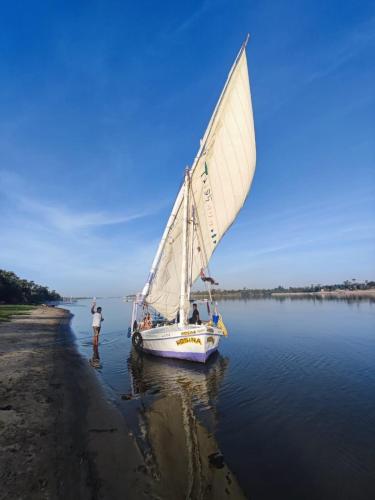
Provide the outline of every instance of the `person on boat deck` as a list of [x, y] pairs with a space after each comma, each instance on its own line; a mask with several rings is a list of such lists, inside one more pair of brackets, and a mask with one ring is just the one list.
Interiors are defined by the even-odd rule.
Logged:
[[101, 322], [105, 320], [104, 319], [102, 315], [102, 309], [103, 308], [99, 307], [96, 308], [96, 306], [94, 302], [91, 309], [91, 312], [93, 316], [92, 325], [94, 337], [93, 335], [93, 344], [94, 346], [98, 346], [99, 340], [99, 336], [101, 328]]
[[199, 312], [198, 307], [197, 309], [197, 304], [194, 303], [193, 305], [193, 309], [192, 316], [193, 317], [189, 318], [189, 323], [192, 324], [199, 324], [200, 326], [201, 322]]
[[146, 329], [151, 329], [152, 327], [152, 321], [150, 313], [148, 313], [146, 317], [145, 323]]
[[141, 330], [147, 330], [152, 328], [152, 321], [150, 313], [147, 313], [147, 314], [144, 319], [141, 323]]

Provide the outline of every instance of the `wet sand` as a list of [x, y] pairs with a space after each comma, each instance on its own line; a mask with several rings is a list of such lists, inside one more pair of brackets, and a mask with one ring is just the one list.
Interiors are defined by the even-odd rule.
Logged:
[[98, 381], [95, 373], [76, 351], [70, 327], [70, 313], [64, 309], [44, 307], [34, 310], [31, 314], [0, 325], [0, 499], [26, 498], [30, 499], [73, 498], [87, 499], [106, 498], [150, 498], [150, 485], [144, 471], [143, 461], [134, 440], [130, 435], [123, 418], [116, 408], [109, 402]]

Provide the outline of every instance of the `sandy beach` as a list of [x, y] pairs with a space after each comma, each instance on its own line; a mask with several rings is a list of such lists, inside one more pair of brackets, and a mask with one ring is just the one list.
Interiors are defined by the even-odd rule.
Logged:
[[44, 307], [34, 310], [31, 314], [0, 325], [0, 459], [1, 499], [26, 498], [80, 498], [84, 499], [103, 498], [150, 498], [142, 458], [119, 412], [107, 399], [93, 371], [76, 351], [69, 324], [71, 314], [64, 309]]

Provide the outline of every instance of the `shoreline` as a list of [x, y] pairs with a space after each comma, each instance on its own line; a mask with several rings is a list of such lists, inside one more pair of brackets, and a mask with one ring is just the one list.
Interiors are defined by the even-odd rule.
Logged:
[[330, 291], [308, 292], [273, 292], [270, 296], [296, 296], [323, 297], [328, 296], [341, 298], [352, 297], [375, 297], [375, 289], [370, 289], [368, 290], [344, 290]]
[[146, 474], [142, 456], [119, 410], [108, 400], [95, 372], [78, 352], [70, 326], [71, 314], [65, 309], [46, 307], [39, 307], [29, 314], [0, 324], [0, 477], [2, 485], [0, 498], [79, 498], [83, 499], [118, 498], [150, 498], [150, 483]]
[[[329, 291], [307, 292], [309, 291], [301, 292], [291, 292], [287, 291], [281, 292], [273, 292], [259, 291], [259, 293], [251, 293], [245, 297], [239, 291], [231, 292], [215, 293], [215, 291], [212, 292], [213, 300], [223, 300], [227, 299], [230, 300], [237, 299], [241, 300], [262, 299], [277, 297], [317, 297], [321, 298], [328, 297], [339, 298], [362, 297], [375, 298], [375, 289], [370, 289], [366, 290], [343, 290]], [[204, 293], [192, 293], [192, 300], [204, 300], [208, 299], [208, 295]]]

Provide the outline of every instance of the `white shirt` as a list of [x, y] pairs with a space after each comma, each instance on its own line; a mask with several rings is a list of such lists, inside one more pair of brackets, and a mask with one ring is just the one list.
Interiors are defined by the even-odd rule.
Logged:
[[93, 318], [92, 325], [94, 327], [100, 327], [101, 325], [102, 317], [101, 313], [96, 312], [93, 314]]

